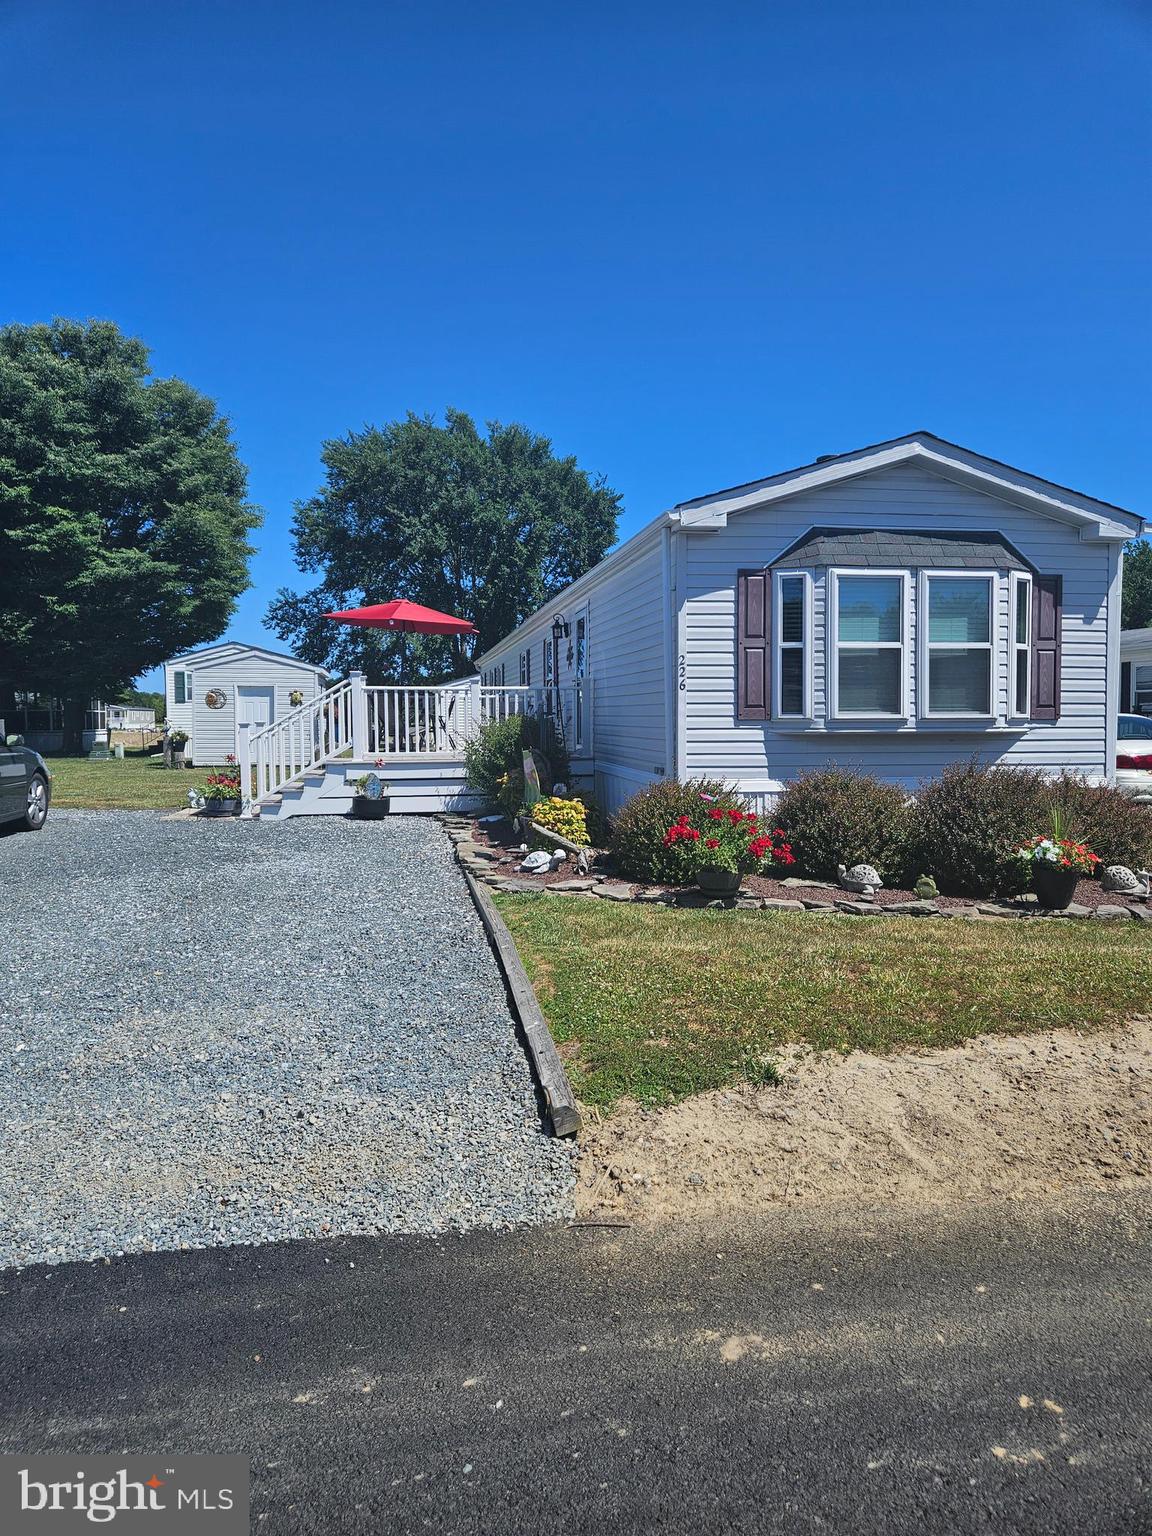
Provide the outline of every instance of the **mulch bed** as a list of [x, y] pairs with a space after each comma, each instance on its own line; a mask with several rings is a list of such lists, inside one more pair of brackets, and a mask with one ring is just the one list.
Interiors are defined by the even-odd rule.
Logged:
[[[557, 871], [541, 875], [526, 874], [518, 870], [524, 856], [521, 846], [525, 840], [514, 832], [509, 822], [472, 823], [472, 839], [479, 845], [501, 850], [502, 858], [492, 866], [494, 871], [540, 888], [573, 879], [577, 874], [574, 861], [569, 861]], [[752, 875], [742, 880], [742, 888], [764, 898], [784, 900], [816, 900], [859, 899], [854, 893], [820, 883], [787, 885], [768, 876]], [[1092, 910], [1103, 905], [1143, 905], [1131, 901], [1121, 893], [1103, 891], [1097, 880], [1084, 879], [1078, 882], [1073, 902]], [[682, 888], [620, 881], [606, 852], [594, 852], [590, 875], [606, 882], [629, 884], [634, 892], [674, 891]], [[874, 897], [874, 905], [884, 906], [918, 899], [913, 890], [883, 887]], [[968, 907], [995, 900], [990, 897], [957, 897], [942, 894], [932, 899], [940, 909]], [[1028, 899], [1015, 899], [1000, 904], [1029, 908], [1034, 904]]]

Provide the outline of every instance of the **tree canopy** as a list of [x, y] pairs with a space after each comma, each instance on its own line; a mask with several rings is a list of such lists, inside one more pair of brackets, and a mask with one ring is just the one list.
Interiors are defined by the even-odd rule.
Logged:
[[179, 379], [152, 378], [147, 348], [109, 322], [57, 320], [49, 324], [0, 328], [0, 709], [13, 688], [62, 696], [71, 735], [76, 735], [78, 714], [93, 695], [117, 696], [139, 674], [173, 654], [215, 638], [225, 629], [238, 596], [248, 585], [249, 533], [260, 520], [246, 500], [246, 473], [216, 403]]
[[[549, 440], [520, 425], [489, 422], [485, 436], [467, 414], [449, 409], [443, 425], [416, 415], [323, 444], [326, 484], [315, 497], [297, 505], [293, 525], [298, 566], [323, 578], [303, 594], [280, 589], [265, 622], [304, 659], [343, 672], [357, 665], [374, 677], [406, 681], [468, 675], [472, 659], [601, 559], [614, 542], [620, 496], [578, 467], [573, 457], [556, 458]], [[480, 634], [463, 640], [393, 635], [338, 626], [321, 617], [326, 610], [405, 598], [474, 621]]]
[[1147, 538], [1129, 541], [1125, 548], [1122, 590], [1122, 629], [1134, 629], [1152, 627], [1152, 543]]

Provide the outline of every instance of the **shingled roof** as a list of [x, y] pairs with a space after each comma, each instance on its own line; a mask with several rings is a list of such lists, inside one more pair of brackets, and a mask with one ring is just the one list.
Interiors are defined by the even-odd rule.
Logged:
[[1029, 571], [1033, 568], [1001, 535], [991, 532], [936, 532], [901, 530], [852, 530], [824, 527], [811, 529], [773, 562], [773, 568], [784, 565], [868, 567], [976, 569], [980, 570]]

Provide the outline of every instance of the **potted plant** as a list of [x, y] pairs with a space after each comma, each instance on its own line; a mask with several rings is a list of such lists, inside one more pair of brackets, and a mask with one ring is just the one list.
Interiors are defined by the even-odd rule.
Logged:
[[175, 767], [183, 765], [185, 748], [189, 739], [188, 733], [182, 730], [171, 730], [165, 740], [166, 756], [171, 765]]
[[241, 783], [240, 774], [234, 759], [229, 759], [228, 765], [210, 774], [199, 792], [204, 802], [203, 811], [206, 816], [235, 816], [241, 808]]
[[781, 829], [766, 830], [761, 817], [755, 813], [734, 808], [723, 809], [711, 803], [713, 796], [701, 795], [701, 809], [694, 815], [682, 814], [667, 830], [663, 838], [664, 848], [676, 850], [686, 879], [692, 879], [702, 891], [719, 896], [736, 895], [743, 877], [775, 865], [787, 866], [794, 863], [794, 857]]
[[1038, 835], [1016, 851], [1018, 856], [1028, 869], [1039, 905], [1051, 910], [1064, 910], [1072, 902], [1079, 879], [1094, 872], [1100, 861], [1098, 856], [1070, 834], [1062, 810], [1053, 809], [1051, 833]]
[[[387, 792], [388, 787], [375, 772], [369, 772], [352, 780], [353, 794], [351, 814], [354, 819], [381, 819], [390, 813], [390, 798]], [[376, 759], [374, 768], [383, 767], [383, 759]]]

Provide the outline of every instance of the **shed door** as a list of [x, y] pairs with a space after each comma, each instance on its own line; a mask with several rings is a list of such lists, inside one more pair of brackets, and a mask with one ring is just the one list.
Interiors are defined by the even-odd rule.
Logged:
[[272, 723], [275, 717], [275, 689], [271, 686], [238, 685], [238, 723], [247, 723], [257, 729]]

